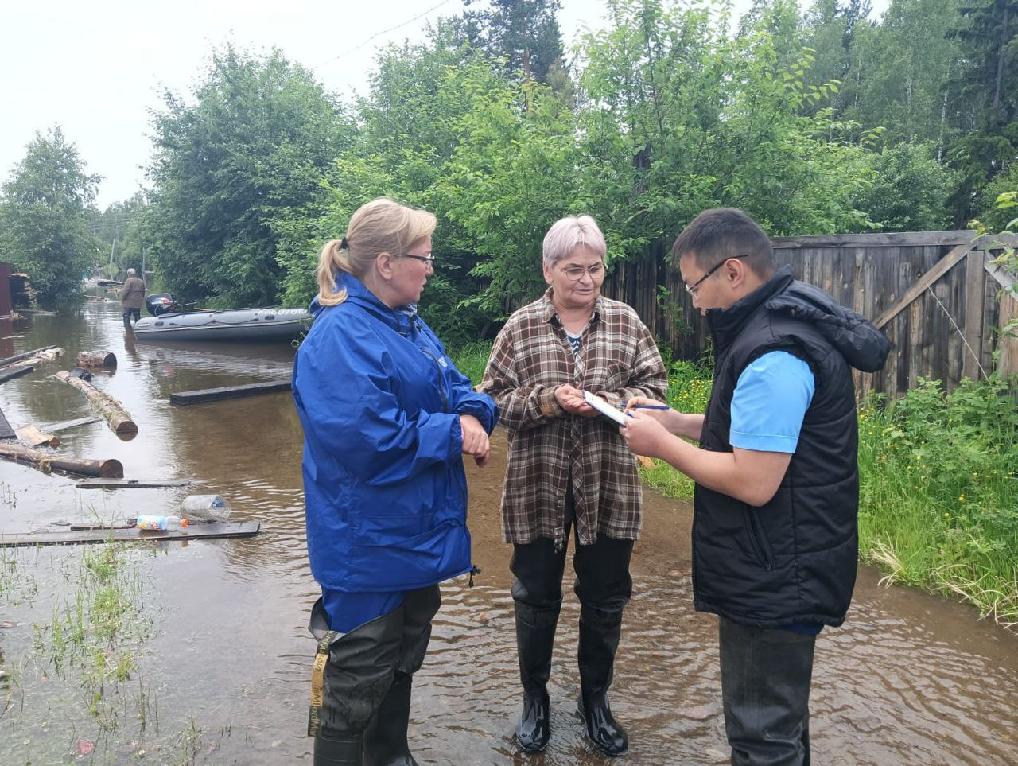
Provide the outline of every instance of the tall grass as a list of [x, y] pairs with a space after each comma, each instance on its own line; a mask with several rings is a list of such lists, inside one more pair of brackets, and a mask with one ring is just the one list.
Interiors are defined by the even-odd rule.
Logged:
[[475, 386], [480, 383], [492, 348], [492, 342], [476, 341], [450, 351], [449, 355], [458, 369], [471, 379]]
[[978, 383], [966, 380], [951, 393], [945, 393], [938, 381], [922, 381], [900, 400], [886, 405], [878, 399], [867, 400], [860, 409], [860, 555], [887, 571], [886, 579], [962, 598], [1003, 624], [1018, 624], [1018, 404], [1004, 382], [994, 377]]
[[137, 669], [135, 652], [150, 633], [152, 620], [144, 614], [140, 576], [124, 545], [106, 542], [83, 552], [77, 572], [68, 577], [66, 593], [54, 604], [51, 621], [33, 624], [35, 649], [60, 677], [70, 676], [80, 687], [86, 707], [103, 732], [110, 733], [118, 728], [124, 702], [123, 687]]
[[[707, 361], [694, 362], [680, 360], [668, 362], [669, 380], [667, 395], [667, 403], [678, 411], [686, 413], [704, 413], [709, 398], [712, 382], [712, 373]], [[641, 468], [641, 475], [646, 483], [666, 496], [689, 499], [693, 496], [693, 481], [660, 459], [653, 459], [650, 464]]]

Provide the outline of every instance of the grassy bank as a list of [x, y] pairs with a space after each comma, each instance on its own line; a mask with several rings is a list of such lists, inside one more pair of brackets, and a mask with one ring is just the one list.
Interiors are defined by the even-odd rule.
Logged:
[[[967, 381], [947, 395], [938, 382], [924, 381], [897, 402], [889, 403], [874, 398], [863, 403], [859, 413], [860, 513], [860, 558], [883, 569], [888, 581], [914, 586], [972, 603], [981, 613], [1005, 625], [1018, 625], [1018, 406], [1002, 381], [993, 378], [978, 383]], [[684, 412], [703, 412], [710, 392], [710, 369], [682, 361], [670, 363], [669, 404]], [[691, 499], [693, 483], [661, 461], [642, 471], [645, 482], [667, 496]], [[489, 346], [475, 344], [454, 359], [475, 382], [480, 380]]]
[[861, 474], [860, 537], [863, 557], [887, 571], [887, 579], [964, 599], [1003, 624], [1018, 625], [1018, 410], [1014, 397], [997, 378], [976, 383], [967, 381], [947, 395], [936, 381], [924, 381], [901, 399], [884, 408], [879, 401], [867, 401], [860, 410], [860, 470]]

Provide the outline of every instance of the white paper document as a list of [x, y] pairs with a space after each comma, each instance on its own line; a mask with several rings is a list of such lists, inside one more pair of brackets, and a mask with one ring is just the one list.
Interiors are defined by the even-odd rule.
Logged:
[[584, 392], [584, 400], [601, 413], [610, 418], [620, 425], [625, 425], [627, 421], [627, 416], [625, 413], [598, 396], [588, 391]]

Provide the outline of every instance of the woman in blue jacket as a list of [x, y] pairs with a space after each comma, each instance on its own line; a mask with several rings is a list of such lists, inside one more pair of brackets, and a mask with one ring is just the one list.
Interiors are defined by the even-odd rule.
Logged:
[[438, 582], [472, 571], [470, 538], [466, 523], [467, 488], [461, 453], [483, 465], [489, 454], [488, 436], [498, 417], [492, 398], [473, 391], [469, 380], [450, 362], [440, 341], [415, 311], [433, 265], [431, 237], [437, 223], [434, 215], [379, 198], [356, 210], [344, 238], [324, 245], [317, 270], [319, 294], [312, 304], [315, 323], [296, 355], [292, 391], [305, 435], [303, 462], [308, 550], [312, 572], [323, 592], [312, 611], [310, 628], [320, 642], [313, 675], [310, 732], [315, 738], [314, 764], [416, 764], [406, 742], [412, 675], [421, 666], [430, 636], [432, 619], [441, 603]]

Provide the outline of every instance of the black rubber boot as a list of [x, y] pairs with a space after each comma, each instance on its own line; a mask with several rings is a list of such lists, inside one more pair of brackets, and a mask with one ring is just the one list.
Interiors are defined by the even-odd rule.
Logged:
[[412, 676], [396, 671], [393, 683], [364, 733], [364, 766], [419, 766], [409, 750], [407, 739], [412, 683]]
[[320, 733], [314, 738], [313, 766], [362, 766], [363, 735], [359, 734], [341, 735], [331, 735]]
[[581, 680], [581, 692], [578, 710], [585, 723], [588, 736], [597, 749], [609, 756], [616, 756], [628, 751], [628, 736], [624, 728], [615, 721], [608, 702], [607, 693], [612, 681], [614, 661], [621, 634], [622, 610], [605, 610], [581, 605], [579, 632], [578, 663]]
[[517, 601], [515, 605], [515, 617], [521, 681], [524, 689], [523, 710], [515, 735], [520, 748], [527, 752], [540, 752], [546, 747], [550, 737], [550, 701], [547, 692], [547, 683], [550, 677], [554, 638], [560, 609], [539, 609]]

